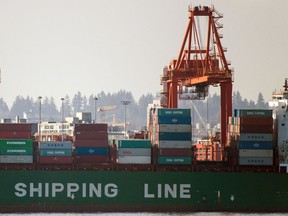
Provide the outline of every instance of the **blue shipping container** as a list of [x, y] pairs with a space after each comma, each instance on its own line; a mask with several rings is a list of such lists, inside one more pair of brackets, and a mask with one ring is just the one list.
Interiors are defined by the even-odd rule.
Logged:
[[39, 143], [39, 148], [42, 149], [72, 149], [72, 142], [67, 141], [61, 142], [60, 141], [58, 142], [42, 141], [40, 142]]
[[97, 155], [101, 156], [105, 156], [109, 155], [109, 148], [107, 147], [77, 147], [76, 150], [76, 155], [80, 156], [84, 156], [84, 155], [88, 156]]
[[273, 142], [271, 141], [239, 141], [238, 144], [238, 148], [241, 149], [273, 149]]
[[191, 117], [189, 116], [158, 116], [158, 124], [191, 124]]

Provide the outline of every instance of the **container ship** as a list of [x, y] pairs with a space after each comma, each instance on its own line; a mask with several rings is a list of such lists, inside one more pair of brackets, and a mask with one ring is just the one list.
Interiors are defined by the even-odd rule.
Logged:
[[[144, 135], [141, 139], [120, 139], [110, 143], [107, 124], [95, 123], [81, 123], [73, 125], [73, 135], [71, 139], [55, 141], [43, 140], [40, 135], [36, 140], [31, 123], [0, 123], [0, 212], [127, 212], [181, 212], [210, 211], [251, 212], [288, 212], [288, 206], [288, 130], [287, 126], [288, 102], [288, 79], [286, 79], [283, 92], [273, 94], [269, 109], [232, 109], [232, 93], [233, 71], [225, 57], [220, 39], [223, 37], [217, 32], [221, 26], [218, 21], [223, 16], [214, 7], [192, 6], [189, 9], [189, 22], [178, 59], [170, 61], [169, 66], [165, 67], [161, 76], [162, 95], [160, 104], [149, 105], [147, 111], [147, 120], [148, 136]], [[178, 108], [178, 98], [184, 100], [203, 99], [208, 95], [208, 85], [221, 85], [221, 134], [203, 142], [193, 143], [191, 109]], [[198, 28], [195, 17], [207, 17], [208, 23], [207, 46], [205, 50], [200, 43]]]

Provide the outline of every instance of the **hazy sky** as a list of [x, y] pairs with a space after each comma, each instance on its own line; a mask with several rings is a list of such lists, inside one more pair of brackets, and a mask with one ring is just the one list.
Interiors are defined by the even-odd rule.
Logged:
[[[188, 20], [188, 4], [214, 5], [217, 10], [224, 14], [224, 18], [219, 21], [225, 26], [220, 32], [224, 35], [221, 43], [228, 49], [226, 56], [235, 70], [233, 90], [239, 90], [243, 97], [255, 100], [259, 92], [263, 92], [265, 101], [271, 99], [271, 93], [276, 89], [280, 89], [284, 82], [284, 78], [288, 76], [288, 0], [241, 0], [237, 1], [225, 0], [194, 1], [182, 0], [54, 0], [0, 0], [0, 67], [2, 71], [0, 89], [0, 96], [11, 106], [17, 95], [30, 96], [35, 99], [39, 96], [52, 96], [59, 105], [61, 102], [60, 98], [68, 94], [71, 98], [78, 91], [87, 96], [101, 92], [112, 93], [122, 89], [132, 92], [137, 101], [142, 94], [150, 93], [154, 94], [160, 90], [160, 76], [163, 66], [167, 65], [171, 59], [177, 57], [184, 35]], [[219, 89], [211, 87], [212, 92]]]

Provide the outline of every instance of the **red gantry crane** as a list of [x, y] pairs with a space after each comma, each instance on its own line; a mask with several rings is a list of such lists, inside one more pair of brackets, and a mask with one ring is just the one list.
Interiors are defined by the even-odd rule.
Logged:
[[[204, 99], [208, 94], [208, 89], [209, 85], [217, 86], [220, 85], [221, 107], [221, 138], [222, 148], [226, 147], [227, 139], [227, 133], [228, 117], [232, 115], [232, 72], [226, 59], [224, 53], [226, 50], [222, 47], [221, 42], [222, 35], [218, 33], [218, 29], [224, 27], [217, 21], [224, 16], [216, 11], [213, 7], [201, 6], [189, 7], [189, 21], [179, 54], [177, 59], [171, 60], [169, 66], [164, 68], [161, 78], [161, 85], [163, 85], [161, 104], [163, 107], [174, 108], [178, 108], [178, 94], [180, 99]], [[205, 26], [204, 30], [199, 28]]]

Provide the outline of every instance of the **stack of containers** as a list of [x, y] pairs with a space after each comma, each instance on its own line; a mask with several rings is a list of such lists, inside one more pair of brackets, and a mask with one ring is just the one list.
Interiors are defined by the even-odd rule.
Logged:
[[74, 140], [75, 138], [74, 144], [75, 146], [77, 163], [81, 164], [84, 163], [109, 163], [109, 150], [108, 137], [107, 124], [97, 123], [99, 124], [75, 124], [74, 133]]
[[71, 164], [73, 160], [72, 159], [72, 142], [66, 141], [64, 142], [39, 142], [39, 149], [38, 162], [41, 164]]
[[0, 163], [22, 163], [29, 164], [33, 163], [33, 151], [32, 128], [32, 124], [14, 123], [2, 123], [0, 126]]
[[118, 162], [120, 164], [151, 164], [151, 141], [149, 140], [141, 140], [136, 139], [132, 140], [118, 140], [118, 150], [117, 148]]
[[238, 157], [239, 159], [239, 165], [264, 166], [273, 166], [273, 125], [272, 110], [268, 110], [256, 109], [250, 110], [236, 109], [234, 112], [234, 117], [230, 118], [228, 129], [229, 133], [228, 137], [230, 137], [230, 146], [236, 146], [239, 153]]
[[158, 153], [157, 164], [192, 164], [192, 153], [191, 149], [192, 141], [191, 113], [190, 109], [177, 109], [157, 108], [153, 114], [153, 118], [152, 129], [151, 137], [153, 145], [158, 145]]

